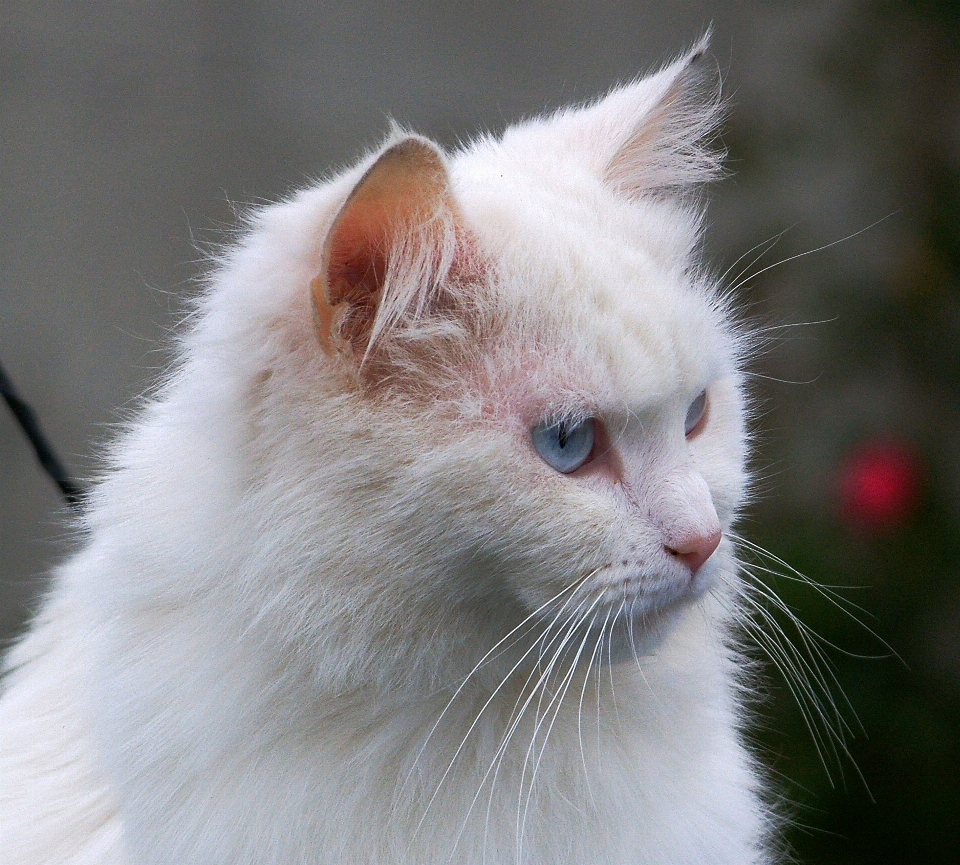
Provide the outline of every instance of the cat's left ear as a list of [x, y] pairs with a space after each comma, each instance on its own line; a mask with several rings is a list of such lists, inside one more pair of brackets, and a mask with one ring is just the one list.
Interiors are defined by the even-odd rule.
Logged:
[[551, 128], [582, 161], [584, 157], [605, 182], [631, 198], [664, 191], [680, 191], [718, 176], [723, 154], [709, 145], [723, 112], [715, 75], [710, 75], [706, 57], [709, 32], [684, 56], [656, 73], [615, 90], [590, 106], [561, 112], [552, 119]]

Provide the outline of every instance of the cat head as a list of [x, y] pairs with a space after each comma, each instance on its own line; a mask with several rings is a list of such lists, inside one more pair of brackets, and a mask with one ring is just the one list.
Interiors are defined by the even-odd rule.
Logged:
[[263, 532], [283, 536], [303, 580], [282, 590], [298, 604], [286, 621], [292, 636], [314, 626], [339, 647], [406, 634], [466, 633], [481, 618], [494, 634], [523, 619], [630, 636], [632, 650], [652, 650], [670, 623], [734, 566], [728, 532], [743, 496], [745, 477], [739, 340], [722, 300], [698, 262], [697, 184], [717, 174], [717, 155], [705, 145], [717, 119], [718, 101], [704, 80], [700, 47], [674, 64], [588, 105], [516, 125], [499, 138], [485, 137], [450, 155], [425, 138], [398, 130], [357, 169], [260, 215], [247, 245], [221, 276], [221, 285], [246, 284], [246, 296], [224, 290], [212, 306], [245, 304], [256, 311], [232, 343], [241, 344], [248, 375], [245, 397], [253, 407], [247, 447], [258, 474], [251, 507]]

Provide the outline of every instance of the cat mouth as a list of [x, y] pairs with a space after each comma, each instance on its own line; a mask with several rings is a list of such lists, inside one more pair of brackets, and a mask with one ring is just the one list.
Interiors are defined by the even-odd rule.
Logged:
[[671, 575], [657, 576], [642, 574], [618, 564], [604, 567], [582, 583], [564, 602], [542, 618], [545, 624], [544, 639], [553, 643], [556, 651], [578, 664], [620, 664], [653, 655], [685, 609], [702, 597], [712, 582], [712, 573], [681, 577]]
[[638, 613], [654, 613], [671, 606], [686, 599], [692, 593], [692, 580], [688, 578], [653, 578], [647, 575], [639, 576], [632, 574], [614, 579], [605, 579], [598, 589], [602, 605], [613, 606], [619, 604]]
[[598, 605], [586, 616], [561, 619], [552, 618], [544, 629], [541, 639], [544, 647], [542, 655], [551, 655], [567, 664], [591, 666], [617, 665], [629, 662], [639, 662], [642, 658], [654, 655], [685, 607], [684, 602], [652, 611], [648, 609], [640, 610], [619, 603]]
[[716, 568], [709, 563], [692, 575], [683, 568], [657, 573], [652, 573], [642, 570], [629, 561], [606, 564], [593, 572], [576, 590], [574, 600], [589, 596], [604, 608], [622, 608], [620, 613], [634, 619], [656, 615], [699, 599], [712, 584]]

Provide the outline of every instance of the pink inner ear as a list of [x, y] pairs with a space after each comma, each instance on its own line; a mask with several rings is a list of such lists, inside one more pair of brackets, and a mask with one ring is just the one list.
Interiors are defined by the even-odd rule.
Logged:
[[[452, 210], [449, 200], [446, 171], [439, 153], [431, 144], [411, 137], [386, 150], [356, 186], [336, 218], [326, 241], [323, 272], [312, 282], [321, 340], [328, 351], [348, 347], [358, 357], [366, 350], [382, 295], [391, 250], [411, 231], [423, 227], [443, 209]], [[429, 232], [424, 232], [419, 242], [429, 242]]]
[[347, 214], [332, 237], [328, 251], [326, 275], [326, 305], [331, 311], [329, 336], [335, 326], [339, 337], [357, 347], [372, 327], [386, 274], [389, 239], [389, 228], [379, 213], [365, 213], [361, 207], [360, 212]]

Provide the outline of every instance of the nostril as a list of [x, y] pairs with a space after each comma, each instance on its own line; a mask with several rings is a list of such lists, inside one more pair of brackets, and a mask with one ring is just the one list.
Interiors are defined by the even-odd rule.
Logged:
[[673, 546], [664, 544], [664, 549], [669, 555], [681, 559], [690, 570], [692, 575], [696, 574], [703, 565], [712, 555], [720, 544], [722, 536], [719, 530], [708, 534], [696, 535], [686, 538]]

